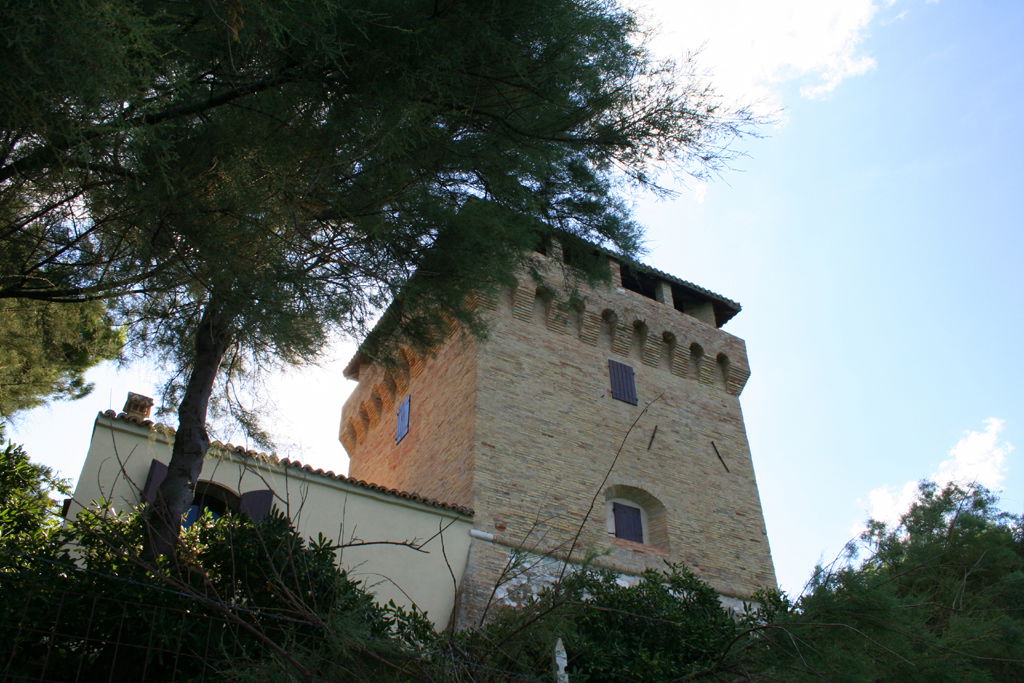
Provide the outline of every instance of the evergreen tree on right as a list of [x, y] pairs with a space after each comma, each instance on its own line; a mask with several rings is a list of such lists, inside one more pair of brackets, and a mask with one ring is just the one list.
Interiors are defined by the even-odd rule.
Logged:
[[764, 596], [760, 645], [750, 651], [760, 661], [750, 668], [772, 678], [845, 681], [886, 680], [967, 681], [1019, 680], [1024, 669], [1024, 519], [998, 509], [996, 496], [982, 486], [964, 488], [952, 483], [941, 489], [932, 482], [922, 482], [917, 500], [894, 528], [872, 519], [858, 544], [850, 548], [850, 557], [865, 556], [858, 567], [851, 562], [840, 569], [817, 567], [807, 593], [793, 605], [783, 596]]

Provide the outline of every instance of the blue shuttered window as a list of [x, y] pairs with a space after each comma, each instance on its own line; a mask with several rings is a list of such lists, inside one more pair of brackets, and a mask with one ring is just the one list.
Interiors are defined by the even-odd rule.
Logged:
[[168, 466], [153, 458], [143, 490], [143, 500], [151, 505], [156, 502], [158, 490], [166, 477], [168, 472]]
[[410, 396], [407, 396], [398, 407], [396, 433], [396, 445], [405, 437], [409, 430], [410, 424]]
[[248, 492], [241, 495], [239, 504], [240, 512], [248, 516], [255, 522], [261, 521], [271, 510], [274, 497], [274, 492], [268, 488], [264, 490], [257, 490]]
[[634, 372], [631, 366], [613, 360], [609, 360], [609, 372], [611, 383], [611, 389], [613, 398], [635, 405], [639, 404], [635, 386]]
[[640, 543], [644, 542], [642, 522], [642, 513], [640, 508], [620, 503], [613, 502], [613, 511], [615, 530], [615, 536], [622, 539]]

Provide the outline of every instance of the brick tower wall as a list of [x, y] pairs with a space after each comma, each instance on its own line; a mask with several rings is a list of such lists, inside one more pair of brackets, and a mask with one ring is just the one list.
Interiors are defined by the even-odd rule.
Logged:
[[[583, 291], [583, 310], [564, 306], [560, 266], [538, 255], [538, 264], [550, 286], [538, 288], [534, 279], [523, 276], [516, 290], [492, 303], [491, 335], [478, 352], [473, 501], [476, 529], [493, 535], [495, 542], [475, 539], [462, 585], [460, 626], [474, 625], [503, 571], [508, 579], [509, 545], [564, 557], [575, 534], [581, 530], [572, 559], [594, 558], [595, 563], [627, 574], [664, 566], [664, 560], [686, 564], [723, 595], [745, 598], [758, 588], [775, 585], [775, 577], [738, 396], [749, 374], [743, 341], [692, 315], [682, 313], [667, 303], [621, 288], [617, 271], [611, 288]], [[606, 499], [624, 496], [644, 505], [649, 535], [642, 545], [610, 536], [606, 518]], [[609, 358], [633, 367], [638, 406], [614, 399], [610, 391]], [[618, 458], [606, 481], [602, 483], [618, 452]]]
[[[473, 449], [476, 379], [476, 342], [456, 334], [433, 355], [424, 356], [406, 352], [397, 366], [387, 368], [367, 363], [358, 364], [349, 376], [360, 382], [343, 407], [340, 437], [350, 457], [349, 476], [398, 490], [412, 492], [441, 502], [472, 506]], [[399, 443], [395, 443], [399, 404], [409, 396], [409, 430]]]
[[[475, 509], [475, 537], [460, 588], [458, 626], [475, 626], [488, 602], [510, 600], [509, 582], [495, 590], [495, 585], [520, 571], [509, 563], [511, 547], [563, 559], [579, 530], [571, 558], [631, 574], [672, 561], [687, 565], [723, 595], [744, 598], [759, 588], [776, 583], [738, 397], [749, 375], [744, 341], [716, 328], [712, 302], [687, 301], [685, 314], [675, 308], [668, 282], [659, 282], [655, 299], [624, 288], [614, 261], [612, 287], [579, 291], [582, 305], [568, 306], [559, 262], [536, 256], [545, 285], [524, 274], [515, 289], [484, 304], [491, 319], [489, 338], [482, 343], [456, 336], [427, 358], [408, 354], [400, 367], [385, 369], [365, 362], [353, 365], [359, 384], [344, 407], [340, 436], [351, 457], [350, 476]], [[642, 504], [647, 516], [645, 543], [635, 543], [609, 535], [606, 510], [610, 497]], [[629, 365], [635, 374], [636, 406], [611, 397], [608, 359]], [[410, 395], [410, 432], [396, 445], [395, 437], [398, 404]]]

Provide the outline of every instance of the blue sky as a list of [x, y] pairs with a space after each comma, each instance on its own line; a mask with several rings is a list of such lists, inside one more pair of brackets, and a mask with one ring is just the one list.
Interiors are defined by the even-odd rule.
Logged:
[[[1024, 283], [1017, 202], [1024, 196], [1024, 129], [1017, 120], [1024, 83], [1024, 2], [820, 0], [719, 0], [715, 2], [645, 2], [645, 14], [664, 28], [652, 47], [669, 56], [703, 45], [701, 60], [726, 98], [755, 103], [779, 122], [762, 130], [766, 137], [741, 143], [748, 156], [708, 185], [690, 182], [678, 199], [661, 203], [638, 197], [637, 216], [649, 229], [647, 263], [742, 302], [745, 310], [725, 328], [747, 341], [752, 373], [742, 400], [776, 566], [783, 588], [798, 593], [816, 561], [832, 559], [868, 515], [895, 515], [917, 479], [978, 479], [1001, 490], [1004, 508], [1024, 514], [1024, 471], [1011, 444], [1023, 442], [1022, 367], [1015, 354], [1024, 335], [1020, 299]], [[336, 437], [341, 405], [351, 386], [340, 375], [352, 347], [341, 343], [319, 369], [273, 377], [267, 392], [279, 400], [271, 422], [286, 453], [320, 466], [345, 471], [345, 457]], [[156, 383], [146, 368], [95, 370], [96, 393], [84, 401], [39, 409], [19, 418], [11, 434], [35, 457], [74, 478], [82, 464], [96, 410], [121, 407], [127, 390], [153, 394]]]

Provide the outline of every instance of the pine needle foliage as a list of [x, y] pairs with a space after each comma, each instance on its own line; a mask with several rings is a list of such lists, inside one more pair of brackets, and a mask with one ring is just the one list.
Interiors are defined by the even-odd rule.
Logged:
[[0, 236], [12, 257], [0, 259], [0, 295], [63, 302], [112, 297], [132, 348], [166, 360], [176, 379], [169, 392], [180, 418], [174, 455], [154, 513], [151, 552], [168, 555], [209, 440], [204, 423], [219, 371], [312, 360], [334, 332], [363, 334], [375, 314], [401, 293], [389, 319], [393, 334], [379, 335], [367, 352], [386, 359], [398, 343], [428, 348], [457, 324], [480, 330], [471, 295], [496, 289], [524, 264], [524, 253], [544, 238], [560, 234], [631, 253], [641, 233], [629, 214], [627, 196], [635, 188], [657, 191], [660, 169], [713, 174], [729, 157], [728, 142], [752, 122], [747, 112], [727, 110], [691, 71], [652, 59], [634, 16], [609, 0], [385, 0], [369, 4], [352, 0], [222, 0], [217, 2], [9, 0], [0, 5], [0, 64], [10, 76], [0, 87]]
[[766, 601], [769, 613], [762, 670], [785, 680], [838, 680], [1017, 681], [1024, 662], [1024, 532], [1021, 517], [998, 510], [995, 497], [984, 488], [951, 485], [941, 488], [927, 481], [921, 485], [917, 500], [893, 528], [873, 520], [855, 550], [864, 561], [837, 568], [817, 568], [807, 594], [793, 605], [786, 600]]
[[84, 379], [84, 372], [99, 362], [118, 358], [124, 339], [122, 332], [114, 327], [106, 306], [100, 300], [65, 305], [29, 299], [0, 299], [0, 419], [9, 418], [19, 411], [26, 410], [50, 401], [77, 399], [89, 394], [94, 387]]

